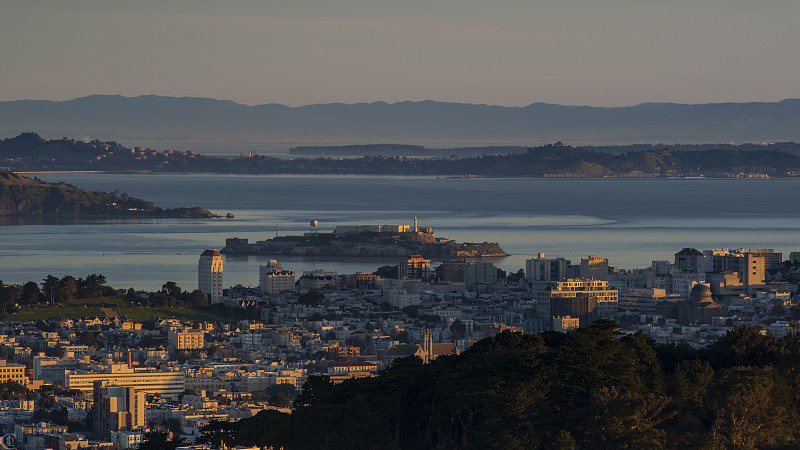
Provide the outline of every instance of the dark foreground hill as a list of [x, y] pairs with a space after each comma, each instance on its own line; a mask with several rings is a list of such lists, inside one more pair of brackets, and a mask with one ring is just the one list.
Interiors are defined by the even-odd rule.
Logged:
[[648, 142], [682, 143], [800, 141], [800, 100], [784, 100], [779, 102], [702, 104], [648, 103], [632, 106], [607, 108], [536, 103], [523, 107], [510, 107], [429, 101], [388, 103], [326, 104], [292, 107], [276, 104], [249, 106], [230, 101], [188, 97], [94, 95], [67, 101], [24, 100], [0, 102], [0, 136], [10, 137], [25, 131], [36, 130], [44, 135], [69, 136], [81, 139], [102, 136], [139, 145], [186, 147], [187, 143], [232, 143], [286, 143], [355, 144], [381, 142], [414, 143], [437, 142], [472, 142], [483, 145], [509, 144], [526, 145], [560, 141], [578, 144], [618, 144]]
[[441, 357], [424, 366], [418, 359], [400, 359], [379, 377], [349, 380], [332, 386], [325, 377], [310, 377], [294, 404], [298, 407], [291, 415], [267, 410], [236, 423], [212, 423], [204, 429], [207, 440], [229, 444], [265, 445], [290, 449], [520, 449], [797, 448], [800, 429], [796, 426], [800, 407], [800, 333], [778, 339], [755, 328], [737, 328], [706, 349], [694, 350], [684, 345], [656, 346], [641, 334], [619, 337], [614, 322], [604, 321], [567, 333], [548, 332], [539, 336], [507, 332], [481, 341], [459, 356]]
[[149, 202], [123, 194], [81, 190], [75, 186], [63, 183], [48, 183], [11, 173], [0, 172], [0, 216], [22, 217], [39, 216], [95, 216], [209, 218], [217, 216], [203, 208], [196, 207], [186, 208], [162, 209]]

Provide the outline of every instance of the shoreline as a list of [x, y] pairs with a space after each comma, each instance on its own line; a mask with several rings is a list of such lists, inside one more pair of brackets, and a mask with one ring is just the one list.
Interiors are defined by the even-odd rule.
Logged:
[[206, 171], [188, 171], [116, 170], [94, 170], [80, 171], [76, 170], [48, 171], [10, 171], [9, 173], [21, 175], [56, 174], [94, 175], [98, 174], [127, 175], [156, 175], [160, 176], [197, 175], [232, 176], [281, 177], [342, 177], [413, 178], [447, 180], [507, 180], [637, 180], [794, 180], [800, 180], [800, 176], [744, 176], [732, 177], [688, 176], [606, 176], [589, 177], [557, 176], [495, 176], [473, 175], [417, 175], [352, 173], [348, 174], [330, 173], [241, 173]]

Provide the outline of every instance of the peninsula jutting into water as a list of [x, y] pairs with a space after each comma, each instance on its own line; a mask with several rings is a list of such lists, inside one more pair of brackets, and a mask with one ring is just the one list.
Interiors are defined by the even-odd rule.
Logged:
[[219, 217], [202, 207], [186, 207], [167, 209], [158, 208], [151, 202], [132, 197], [126, 193], [112, 192], [86, 191], [65, 183], [48, 183], [15, 174], [0, 171], [0, 216], [18, 217], [67, 216], [73, 217], [90, 216], [113, 217], [165, 217], [188, 218], [206, 218]]
[[226, 239], [226, 245], [220, 252], [227, 255], [303, 255], [326, 256], [361, 256], [374, 257], [419, 255], [429, 258], [466, 258], [503, 257], [509, 255], [496, 243], [458, 243], [450, 239], [436, 238], [431, 227], [418, 227], [416, 216], [413, 227], [406, 225], [338, 225], [332, 233], [318, 233], [316, 220], [311, 222], [312, 231], [299, 236], [280, 236], [278, 227], [276, 224], [276, 238], [249, 243], [247, 239], [232, 238]]

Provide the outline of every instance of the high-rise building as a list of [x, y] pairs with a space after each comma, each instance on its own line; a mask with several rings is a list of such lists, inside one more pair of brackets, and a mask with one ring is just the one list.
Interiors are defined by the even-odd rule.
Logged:
[[431, 275], [431, 262], [429, 259], [425, 259], [419, 255], [410, 255], [407, 260], [401, 261], [398, 265], [398, 277], [401, 279], [429, 279]]
[[295, 289], [295, 273], [291, 270], [285, 270], [280, 266], [276, 260], [270, 260], [267, 265], [263, 265], [259, 266], [259, 284], [262, 294], [266, 294], [273, 295], [278, 294]]
[[742, 281], [749, 295], [753, 295], [756, 290], [764, 288], [766, 283], [766, 269], [767, 265], [765, 252], [750, 252], [745, 253], [745, 266], [742, 270]]
[[734, 272], [739, 273], [742, 271], [744, 259], [744, 253], [743, 249], [737, 249], [733, 250], [727, 249], [708, 249], [703, 251], [704, 262], [702, 271], [709, 273], [715, 273]]
[[469, 289], [473, 287], [476, 284], [483, 284], [487, 285], [497, 282], [497, 269], [493, 263], [485, 261], [472, 261], [465, 264], [464, 279], [465, 287]]
[[109, 439], [112, 431], [126, 430], [131, 431], [138, 429], [146, 425], [145, 412], [145, 392], [129, 387], [110, 385], [103, 381], [98, 380], [94, 382], [94, 431], [104, 438]]
[[563, 258], [545, 258], [543, 253], [539, 253], [537, 257], [526, 260], [526, 277], [531, 281], [564, 281], [567, 277], [567, 267], [570, 266], [570, 262]]
[[602, 280], [607, 280], [609, 271], [608, 263], [608, 259], [597, 256], [590, 256], [587, 258], [582, 258], [581, 260], [579, 272], [579, 277], [583, 279]]
[[703, 263], [703, 253], [693, 248], [684, 248], [675, 254], [674, 263], [677, 271], [694, 272], [699, 272], [703, 271], [704, 264]]
[[444, 261], [441, 266], [441, 276], [443, 281], [454, 282], [463, 282], [465, 275], [465, 269], [466, 263], [463, 261]]
[[[583, 296], [593, 297], [596, 301], [598, 317], [603, 318], [614, 318], [618, 310], [618, 291], [610, 286], [608, 281], [596, 280], [569, 279], [561, 282], [538, 282], [536, 288], [536, 312], [538, 317], [548, 319], [552, 318], [551, 303], [558, 298], [565, 298]], [[570, 314], [576, 317], [580, 314]], [[561, 310], [561, 314], [568, 312]]]
[[574, 297], [551, 297], [550, 314], [553, 317], [570, 317], [580, 321], [577, 326], [587, 326], [599, 318], [597, 297], [582, 293]]
[[215, 250], [206, 249], [199, 258], [198, 269], [198, 287], [206, 296], [210, 304], [217, 303], [222, 300], [223, 272], [223, 263], [221, 255]]
[[766, 270], [772, 270], [779, 269], [783, 264], [782, 252], [775, 252], [774, 249], [749, 249], [748, 253], [759, 256], [763, 256], [765, 259]]

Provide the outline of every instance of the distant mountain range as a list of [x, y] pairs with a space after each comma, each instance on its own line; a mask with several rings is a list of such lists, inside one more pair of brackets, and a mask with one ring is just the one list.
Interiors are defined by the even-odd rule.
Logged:
[[125, 97], [117, 95], [94, 95], [67, 101], [24, 100], [0, 102], [0, 137], [13, 137], [24, 131], [35, 131], [43, 135], [112, 139], [127, 144], [189, 149], [190, 144], [210, 141], [224, 143], [286, 143], [315, 145], [381, 143], [420, 144], [473, 143], [477, 145], [507, 144], [532, 145], [561, 141], [572, 145], [648, 143], [675, 143], [800, 141], [800, 99], [791, 99], [778, 102], [697, 104], [649, 103], [625, 107], [567, 106], [537, 103], [524, 107], [509, 107], [427, 101], [394, 103], [324, 104], [295, 107], [273, 104], [250, 106], [224, 100], [154, 96]]

